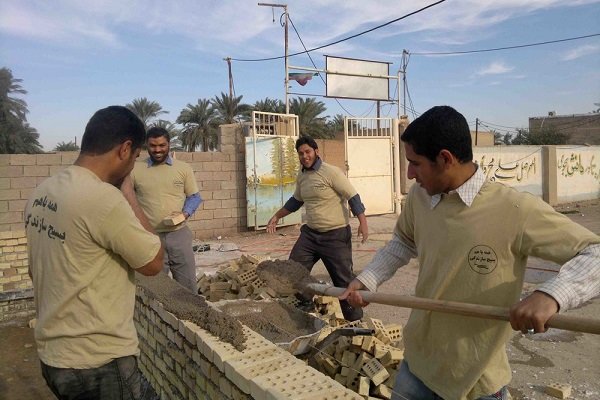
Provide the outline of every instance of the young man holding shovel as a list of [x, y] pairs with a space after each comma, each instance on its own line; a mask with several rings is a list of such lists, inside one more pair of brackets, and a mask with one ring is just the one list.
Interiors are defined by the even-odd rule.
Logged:
[[[473, 161], [470, 132], [466, 119], [450, 106], [440, 106], [430, 109], [409, 125], [401, 137], [409, 164], [407, 176], [419, 184], [412, 187], [396, 226], [392, 240], [376, 254], [373, 259], [340, 297], [356, 307], [367, 306], [357, 290], [365, 289], [374, 291], [412, 258], [417, 257], [421, 266], [415, 292], [417, 297], [505, 307], [510, 307], [511, 328], [527, 333], [544, 332], [546, 322], [556, 313], [576, 306], [600, 293], [600, 237], [568, 219], [535, 196], [520, 192], [496, 182], [487, 182], [483, 173]], [[413, 310], [404, 331], [405, 357], [397, 376], [392, 399], [509, 399], [506, 385], [512, 380], [505, 345], [511, 334], [509, 325], [500, 321], [467, 317], [438, 312]], [[558, 275], [541, 286], [529, 296], [519, 302], [527, 259], [531, 255], [564, 265]]]
[[[354, 277], [352, 269], [352, 233], [349, 224], [349, 215], [346, 201], [360, 222], [358, 233], [362, 236], [363, 244], [368, 238], [368, 229], [364, 207], [357, 192], [340, 169], [324, 162], [320, 159], [318, 146], [315, 140], [308, 136], [302, 136], [295, 143], [302, 169], [298, 177], [295, 193], [281, 209], [277, 211], [269, 221], [267, 227], [269, 233], [275, 233], [278, 220], [298, 210], [303, 204], [306, 208], [307, 223], [302, 226], [300, 235], [291, 252], [290, 259], [302, 264], [310, 271], [318, 259], [322, 260], [335, 286], [346, 287]], [[362, 309], [353, 307], [346, 301], [341, 301], [340, 305], [345, 319], [352, 321], [362, 318]]]

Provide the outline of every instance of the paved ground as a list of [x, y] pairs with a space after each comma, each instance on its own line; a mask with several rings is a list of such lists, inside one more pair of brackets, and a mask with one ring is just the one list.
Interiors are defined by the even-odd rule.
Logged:
[[[513, 370], [513, 380], [509, 388], [515, 399], [553, 399], [542, 392], [543, 387], [552, 382], [567, 383], [573, 386], [573, 399], [600, 399], [600, 344], [600, 335], [583, 334], [556, 330], [551, 330], [546, 334], [529, 337], [516, 332], [508, 346], [509, 361]], [[32, 330], [27, 327], [27, 321], [13, 321], [0, 327], [0, 399], [53, 399], [52, 395], [46, 387], [41, 374], [33, 340]], [[251, 232], [233, 237], [224, 237], [219, 240], [209, 241], [212, 250], [198, 255], [196, 260], [203, 265], [202, 271], [209, 272], [214, 271], [214, 266], [231, 258], [236, 258], [244, 254], [268, 255], [272, 258], [286, 258], [298, 235], [298, 227], [281, 228], [276, 235], [269, 235], [264, 232]], [[369, 242], [365, 244], [354, 242], [354, 262], [356, 271], [361, 271], [375, 253], [391, 236], [395, 220], [395, 215], [368, 217], [370, 232]], [[600, 235], [600, 200], [563, 206], [558, 209], [575, 221]], [[402, 269], [378, 290], [381, 292], [413, 295], [418, 269], [417, 263], [413, 262]], [[372, 304], [366, 310], [366, 316], [381, 319], [384, 323], [405, 322], [411, 310], [397, 307]], [[531, 290], [536, 282], [540, 282], [554, 275], [558, 266], [532, 258], [528, 265], [526, 291]], [[600, 299], [596, 298], [580, 309], [569, 311], [569, 315], [576, 315], [596, 319], [600, 318]], [[328, 279], [325, 269], [318, 263], [312, 274], [320, 279]], [[356, 227], [353, 220], [354, 233]]]

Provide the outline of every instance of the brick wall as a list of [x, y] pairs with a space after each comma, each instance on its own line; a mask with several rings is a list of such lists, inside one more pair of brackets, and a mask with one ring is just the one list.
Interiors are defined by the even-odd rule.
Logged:
[[[204, 202], [190, 220], [189, 225], [198, 240], [247, 230], [246, 225], [246, 206], [245, 147], [241, 129], [235, 124], [221, 126], [220, 137], [220, 151], [212, 152], [175, 153], [175, 158], [189, 163], [192, 167]], [[18, 154], [14, 155], [0, 154], [0, 231], [23, 231], [23, 216], [26, 202], [34, 188], [45, 179], [73, 163], [79, 154], [75, 152], [60, 153], [29, 155]]]
[[326, 139], [316, 139], [319, 149], [320, 154], [323, 160], [328, 163], [339, 167], [342, 171], [346, 172], [345, 150], [345, 146], [344, 137], [342, 133], [341, 137], [339, 134], [335, 139], [324, 140]]
[[28, 274], [28, 263], [27, 242], [24, 229], [19, 231], [8, 231], [0, 232], [0, 321], [4, 321], [14, 319], [20, 317], [27, 317], [31, 316], [35, 313], [33, 301], [32, 284]]
[[182, 321], [166, 310], [161, 303], [147, 295], [144, 288], [138, 287], [135, 314], [135, 321], [140, 341], [140, 369], [161, 399], [208, 399], [212, 400], [231, 399], [273, 399], [277, 398], [312, 399], [363, 399], [356, 394], [332, 379], [310, 367], [284, 350], [245, 326], [246, 350], [240, 351], [189, 321]]

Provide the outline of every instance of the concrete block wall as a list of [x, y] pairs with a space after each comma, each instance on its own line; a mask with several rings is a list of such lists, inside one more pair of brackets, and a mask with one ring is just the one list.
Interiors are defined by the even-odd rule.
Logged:
[[142, 287], [138, 287], [136, 300], [135, 321], [140, 341], [140, 369], [161, 399], [235, 399], [363, 399], [360, 396], [299, 360], [292, 355], [245, 326], [246, 348], [240, 351], [190, 322], [181, 320], [166, 310], [161, 303], [149, 296]]
[[343, 134], [341, 135], [337, 135], [335, 139], [316, 139], [319, 149], [320, 154], [323, 160], [328, 163], [334, 165], [338, 167], [345, 172], [347, 171], [346, 160], [345, 147], [345, 143]]
[[27, 317], [31, 316], [35, 313], [33, 300], [32, 287], [32, 283], [28, 275], [28, 264], [27, 241], [24, 230], [18, 231], [8, 231], [0, 232], [0, 321], [4, 321], [21, 317]]

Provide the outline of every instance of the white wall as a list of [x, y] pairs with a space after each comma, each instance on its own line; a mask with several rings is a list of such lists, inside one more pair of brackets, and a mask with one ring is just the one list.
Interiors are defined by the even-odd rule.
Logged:
[[557, 182], [557, 199], [558, 203], [562, 203], [600, 198], [600, 146], [586, 147], [588, 146], [557, 146], [556, 150]]

